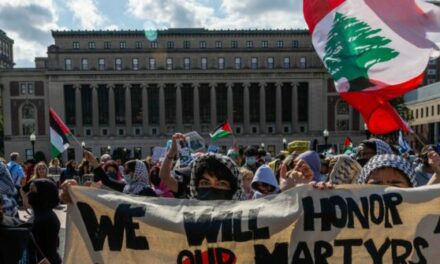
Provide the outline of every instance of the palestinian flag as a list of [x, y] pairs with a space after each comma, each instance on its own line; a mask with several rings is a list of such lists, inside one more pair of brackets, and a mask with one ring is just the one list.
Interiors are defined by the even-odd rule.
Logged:
[[422, 83], [425, 70], [429, 60], [439, 57], [440, 31], [440, 7], [420, 0], [303, 0], [303, 6], [304, 16], [312, 36], [313, 45], [328, 71], [332, 76], [335, 82], [335, 86], [341, 97], [361, 113], [368, 126], [369, 130], [374, 134], [385, 134], [401, 128], [405, 131], [409, 130], [408, 126], [400, 117], [388, 101], [401, 96], [405, 93], [417, 87]]
[[347, 136], [344, 142], [344, 154], [347, 151], [353, 151], [353, 145], [351, 139], [348, 137]]
[[210, 133], [211, 140], [214, 141], [232, 134], [232, 130], [229, 123], [226, 121], [215, 129], [212, 133]]
[[72, 135], [70, 131], [67, 127], [52, 108], [49, 108], [50, 120], [50, 132], [51, 152], [51, 156], [56, 157], [63, 152], [69, 147], [69, 143], [68, 139], [72, 137]]

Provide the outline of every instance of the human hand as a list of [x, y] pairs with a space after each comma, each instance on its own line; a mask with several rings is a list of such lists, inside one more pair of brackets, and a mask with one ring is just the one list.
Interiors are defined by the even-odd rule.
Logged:
[[181, 133], [175, 133], [172, 137], [172, 144], [170, 150], [168, 152], [168, 156], [173, 156], [173, 157], [177, 155], [178, 150], [177, 141], [182, 140], [186, 140], [185, 136]]
[[71, 179], [63, 182], [63, 183], [60, 187], [61, 191], [60, 196], [60, 200], [64, 203], [72, 203], [72, 201], [70, 195], [68, 191], [69, 186], [74, 186], [79, 184], [75, 181], [76, 180]]
[[437, 175], [439, 175], [440, 173], [440, 155], [435, 151], [429, 151], [428, 154], [428, 160], [429, 164], [430, 164]]
[[308, 183], [313, 186], [314, 189], [323, 190], [334, 189], [334, 187], [335, 187], [333, 183], [329, 182], [321, 182], [312, 181], [312, 182]]

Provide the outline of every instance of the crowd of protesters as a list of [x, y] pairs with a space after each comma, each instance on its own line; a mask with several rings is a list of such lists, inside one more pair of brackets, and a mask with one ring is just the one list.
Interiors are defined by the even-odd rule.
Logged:
[[[185, 199], [210, 200], [242, 200], [257, 199], [270, 195], [275, 195], [300, 185], [311, 184], [317, 189], [331, 189], [338, 184], [374, 184], [407, 188], [412, 188], [440, 183], [440, 156], [435, 148], [426, 147], [418, 153], [399, 153], [395, 147], [377, 138], [365, 140], [352, 150], [340, 155], [322, 154], [309, 150], [301, 153], [297, 151], [283, 151], [273, 157], [263, 149], [250, 146], [245, 148], [233, 147], [225, 153], [192, 153], [188, 156], [183, 156], [179, 143], [185, 141], [184, 134], [176, 133], [172, 138], [165, 156], [159, 161], [153, 162], [150, 156], [143, 160], [130, 160], [123, 163], [119, 160], [113, 160], [109, 154], [102, 155], [99, 159], [90, 152], [85, 150], [83, 159], [79, 164], [73, 160], [67, 161], [63, 169], [58, 159], [51, 160], [48, 167], [44, 161], [36, 163], [30, 160], [23, 163], [18, 153], [11, 153], [8, 161], [0, 161], [0, 244], [4, 245], [0, 251], [0, 263], [38, 263], [42, 260], [47, 260], [51, 263], [61, 263], [61, 258], [57, 252], [60, 223], [53, 211], [60, 203], [59, 197], [64, 202], [69, 202], [69, 196], [65, 189], [70, 185], [80, 184], [109, 189], [119, 192], [132, 195]], [[28, 210], [32, 216], [30, 221], [26, 222], [19, 221], [18, 212], [20, 208]], [[7, 243], [12, 234], [7, 231], [23, 232], [29, 235], [20, 235], [23, 239], [13, 243]]]

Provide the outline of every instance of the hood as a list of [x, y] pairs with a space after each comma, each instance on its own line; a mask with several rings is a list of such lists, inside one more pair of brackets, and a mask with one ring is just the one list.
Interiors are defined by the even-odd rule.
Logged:
[[268, 166], [267, 165], [263, 165], [258, 168], [252, 181], [251, 186], [253, 190], [257, 191], [254, 187], [254, 183], [257, 182], [262, 182], [270, 185], [274, 187], [275, 188], [273, 192], [271, 193], [275, 193], [279, 191], [279, 186], [274, 173], [272, 169]]
[[6, 165], [2, 162], [0, 162], [0, 194], [15, 195], [16, 193], [16, 189], [11, 176], [9, 170]]
[[297, 158], [298, 159], [304, 160], [309, 166], [313, 172], [313, 180], [316, 181], [320, 181], [320, 170], [321, 164], [319, 156], [315, 151], [311, 151], [309, 150], [299, 155]]
[[242, 186], [242, 177], [240, 173], [237, 165], [228, 157], [221, 154], [215, 153], [207, 153], [203, 155], [198, 157], [192, 164], [190, 183], [190, 197], [193, 199], [198, 196], [197, 188], [198, 181], [201, 179], [197, 178], [196, 172], [200, 169], [202, 164], [211, 159], [215, 160], [219, 162], [226, 167], [228, 171], [228, 175], [219, 175], [220, 178], [225, 179], [231, 182], [231, 186], [233, 191], [234, 191], [233, 200], [245, 200], [245, 196], [241, 186]]

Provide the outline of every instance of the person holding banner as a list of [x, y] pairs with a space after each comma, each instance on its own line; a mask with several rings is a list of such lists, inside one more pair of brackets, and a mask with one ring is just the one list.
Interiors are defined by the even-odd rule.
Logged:
[[321, 164], [320, 162], [319, 155], [314, 151], [306, 151], [297, 157], [294, 161], [294, 167], [292, 170], [288, 170], [287, 164], [283, 164], [280, 170], [280, 186], [282, 191], [285, 191], [296, 186], [296, 185], [309, 183], [313, 181], [317, 182], [321, 182], [320, 175], [320, 168]]

